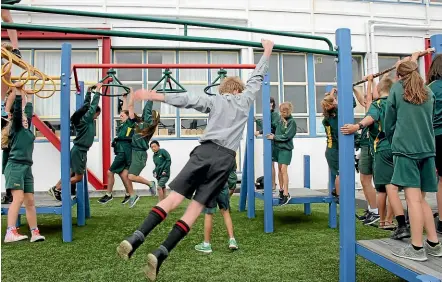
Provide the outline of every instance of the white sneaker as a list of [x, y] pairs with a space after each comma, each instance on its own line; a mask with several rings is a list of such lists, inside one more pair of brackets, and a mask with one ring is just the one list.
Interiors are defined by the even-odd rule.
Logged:
[[30, 242], [36, 242], [45, 241], [45, 237], [41, 235], [40, 234], [38, 229], [36, 229], [31, 231], [32, 236]]
[[27, 239], [28, 239], [28, 237], [27, 235], [23, 235], [19, 234], [17, 229], [15, 228], [8, 230], [5, 236], [4, 243], [8, 243], [21, 241]]

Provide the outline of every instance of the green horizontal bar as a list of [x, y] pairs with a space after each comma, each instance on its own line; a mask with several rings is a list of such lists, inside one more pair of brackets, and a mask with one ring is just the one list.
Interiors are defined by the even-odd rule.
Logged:
[[[220, 44], [235, 45], [251, 47], [262, 48], [262, 44], [257, 42], [229, 39], [225, 39], [205, 37], [183, 36], [177, 35], [157, 34], [137, 32], [106, 30], [89, 29], [81, 28], [60, 27], [52, 26], [10, 23], [2, 22], [2, 28], [7, 29], [42, 31], [78, 34], [88, 34], [115, 37], [122, 37], [133, 38], [150, 39], [172, 41], [179, 41], [194, 42], [207, 43]], [[290, 46], [274, 44], [274, 50], [281, 51], [293, 51], [297, 52], [317, 54], [337, 56], [337, 51], [333, 51]]]
[[93, 17], [113, 19], [127, 20], [151, 22], [182, 25], [203, 27], [219, 29], [240, 31], [264, 34], [268, 34], [282, 36], [316, 40], [326, 42], [330, 51], [333, 51], [333, 43], [326, 37], [303, 34], [301, 34], [262, 29], [236, 26], [219, 24], [207, 23], [203, 22], [182, 20], [143, 16], [110, 13], [94, 12], [82, 11], [58, 9], [37, 7], [33, 6], [13, 5], [1, 4], [2, 9], [22, 11], [58, 14], [89, 17]]

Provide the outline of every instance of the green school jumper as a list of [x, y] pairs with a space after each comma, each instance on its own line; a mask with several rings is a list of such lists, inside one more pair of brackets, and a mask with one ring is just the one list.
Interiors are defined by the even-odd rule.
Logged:
[[77, 126], [75, 126], [76, 136], [73, 141], [74, 145], [71, 150], [71, 171], [77, 175], [81, 175], [85, 173], [87, 160], [87, 153], [90, 148], [93, 144], [96, 132], [94, 121], [94, 117], [100, 98], [100, 94], [95, 94], [91, 103], [91, 92], [87, 92], [85, 96], [84, 106], [89, 106], [88, 110], [82, 118]]
[[293, 139], [297, 132], [297, 126], [294, 118], [290, 115], [285, 122], [282, 117], [277, 123], [276, 129], [274, 137], [274, 145], [276, 153], [275, 157], [275, 161], [281, 164], [290, 165], [292, 157], [292, 151], [294, 147], [293, 144]]
[[436, 80], [431, 83], [427, 86], [431, 89], [435, 96], [435, 102], [434, 117], [433, 124], [435, 136], [437, 136], [442, 135], [442, 80]]
[[117, 135], [114, 139], [114, 147], [115, 157], [109, 170], [114, 173], [120, 174], [124, 169], [129, 169], [131, 162], [132, 149], [131, 145], [132, 137], [134, 133], [134, 128], [136, 120], [128, 118], [126, 121], [121, 123], [117, 130]]
[[[277, 125], [281, 117], [280, 117], [279, 113], [273, 110], [272, 112], [271, 110], [271, 133], [275, 134]], [[272, 148], [272, 160], [273, 162], [277, 162], [278, 153], [277, 149], [274, 145], [274, 140], [271, 140]], [[256, 122], [257, 128], [260, 134], [263, 134], [263, 129], [262, 131], [263, 126], [262, 125], [262, 120], [256, 120]]]
[[144, 168], [146, 164], [147, 158], [147, 151], [149, 148], [149, 140], [145, 137], [141, 135], [140, 130], [147, 128], [151, 126], [153, 121], [152, 118], [152, 112], [153, 102], [148, 100], [143, 110], [142, 121], [136, 124], [135, 131], [132, 137], [132, 157], [131, 164], [129, 170], [129, 174], [136, 175], [134, 176], [139, 176], [141, 172]]
[[28, 129], [25, 129], [22, 124], [23, 113], [21, 108], [22, 104], [22, 95], [17, 95], [15, 99], [14, 110], [11, 130], [9, 136], [10, 149], [8, 161], [5, 169], [6, 185], [5, 183], [6, 188], [16, 190], [22, 190], [26, 193], [34, 193], [34, 181], [31, 167], [33, 163], [32, 156], [33, 153], [35, 136], [30, 129], [31, 125], [30, 121], [32, 116], [33, 108], [31, 103], [27, 103], [26, 108], [28, 119]]
[[433, 126], [434, 96], [430, 89], [426, 88], [428, 92], [428, 97], [427, 101], [419, 105], [411, 104], [403, 99], [404, 91], [401, 81], [394, 83], [390, 91], [390, 94], [387, 100], [388, 104], [386, 112], [385, 123], [385, 133], [391, 144], [394, 164], [394, 171], [391, 182], [395, 185], [408, 188], [419, 188], [424, 192], [437, 192], [437, 183], [435, 163], [435, 140]]
[[155, 165], [155, 170], [154, 168], [153, 173], [154, 177], [158, 180], [158, 187], [161, 188], [166, 188], [166, 184], [170, 177], [170, 173], [171, 159], [170, 154], [164, 149], [160, 148], [157, 152], [154, 153], [153, 157], [153, 161]]

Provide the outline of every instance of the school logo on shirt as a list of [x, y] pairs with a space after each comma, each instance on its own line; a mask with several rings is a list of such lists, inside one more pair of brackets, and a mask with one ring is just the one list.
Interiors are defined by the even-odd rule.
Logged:
[[12, 184], [16, 187], [20, 187], [21, 185], [16, 183]]

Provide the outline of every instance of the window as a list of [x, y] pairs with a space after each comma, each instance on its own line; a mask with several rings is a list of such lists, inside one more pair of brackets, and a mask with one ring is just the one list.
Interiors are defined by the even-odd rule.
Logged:
[[200, 118], [196, 118], [184, 119], [185, 118], [181, 119], [181, 136], [183, 136], [202, 135], [207, 124], [207, 119]]
[[[270, 84], [270, 96], [274, 98], [276, 104], [276, 108], [279, 107], [280, 102], [279, 99], [279, 53], [273, 53], [270, 58], [269, 66]], [[257, 116], [262, 116], [262, 87], [256, 97], [255, 106], [255, 112]], [[262, 53], [254, 53], [254, 61], [256, 65], [262, 57]]]

